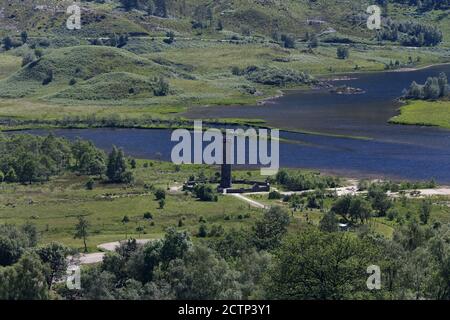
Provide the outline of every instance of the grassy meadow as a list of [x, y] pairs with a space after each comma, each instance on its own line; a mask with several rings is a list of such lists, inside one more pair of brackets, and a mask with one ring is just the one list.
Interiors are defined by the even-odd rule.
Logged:
[[415, 125], [438, 126], [450, 129], [450, 101], [423, 101], [417, 100], [408, 102], [407, 104], [400, 109], [400, 115], [394, 117], [390, 119], [390, 122], [400, 124]]

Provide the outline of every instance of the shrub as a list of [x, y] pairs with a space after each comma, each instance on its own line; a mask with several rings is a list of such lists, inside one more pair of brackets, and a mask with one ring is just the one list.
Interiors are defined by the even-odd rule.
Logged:
[[169, 83], [162, 77], [153, 80], [154, 84], [153, 85], [153, 91], [155, 96], [166, 96], [169, 94], [170, 88]]
[[155, 196], [156, 200], [158, 200], [165, 199], [166, 197], [166, 192], [162, 189], [157, 189], [155, 192]]
[[205, 224], [201, 224], [199, 228], [198, 235], [198, 237], [203, 238], [204, 238], [208, 235], [208, 231], [206, 226]]
[[217, 202], [218, 198], [217, 194], [210, 185], [201, 184], [196, 186], [195, 187], [193, 191], [196, 197], [197, 198], [201, 201], [213, 202]]
[[145, 214], [144, 212], [143, 218], [148, 220], [152, 220], [153, 218], [152, 214], [150, 212], [146, 212]]
[[86, 182], [85, 186], [87, 190], [92, 190], [94, 189], [95, 181], [91, 178]]
[[268, 198], [270, 199], [268, 200], [281, 199], [282, 195], [277, 191], [271, 191], [269, 194]]
[[339, 46], [337, 49], [337, 57], [340, 59], [348, 59], [350, 54], [348, 48], [343, 46]]

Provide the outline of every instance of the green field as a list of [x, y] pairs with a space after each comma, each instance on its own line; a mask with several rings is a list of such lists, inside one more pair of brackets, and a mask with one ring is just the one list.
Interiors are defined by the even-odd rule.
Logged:
[[434, 126], [438, 126], [446, 128], [450, 128], [450, 101], [437, 101], [433, 102], [429, 101], [412, 101], [400, 109], [401, 114], [390, 119], [390, 122], [400, 124]]
[[[152, 190], [158, 188], [167, 189], [171, 187], [180, 187], [192, 174], [196, 175], [203, 174], [207, 177], [213, 176], [217, 170], [213, 167], [187, 166], [179, 167], [169, 163], [141, 160], [133, 171], [136, 178], [134, 185], [106, 184], [97, 179], [94, 190], [86, 190], [85, 185], [90, 177], [68, 174], [54, 178], [49, 183], [28, 185], [4, 183], [0, 185], [0, 223], [21, 225], [28, 221], [37, 225], [43, 243], [55, 240], [76, 248], [82, 245], [82, 241], [73, 239], [74, 226], [79, 215], [85, 216], [90, 224], [89, 248], [94, 251], [99, 243], [122, 240], [130, 237], [141, 238], [160, 238], [168, 226], [178, 226], [179, 220], [184, 221], [180, 230], [187, 230], [194, 235], [198, 232], [200, 216], [205, 218], [208, 228], [217, 223], [227, 228], [235, 227], [239, 229], [251, 223], [262, 214], [261, 210], [251, 208], [244, 202], [240, 202], [231, 197], [219, 196], [219, 202], [202, 202], [192, 197], [191, 193], [185, 193], [181, 190], [167, 191], [166, 206], [161, 210]], [[249, 173], [237, 171], [234, 176], [241, 179], [249, 177]], [[147, 220], [143, 217], [148, 211], [153, 215], [153, 220]], [[131, 220], [127, 223], [121, 223], [125, 215]], [[252, 172], [253, 179], [258, 179], [257, 172]], [[137, 231], [137, 227], [143, 227], [142, 231]], [[144, 168], [144, 162], [149, 165]]]

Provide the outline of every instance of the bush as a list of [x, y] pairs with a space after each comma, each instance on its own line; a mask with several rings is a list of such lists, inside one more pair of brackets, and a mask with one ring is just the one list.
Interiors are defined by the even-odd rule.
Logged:
[[157, 201], [162, 200], [160, 199], [164, 199], [166, 198], [166, 194], [165, 190], [161, 189], [157, 189], [154, 194], [155, 194], [155, 197]]
[[219, 225], [216, 224], [212, 225], [211, 229], [208, 234], [209, 237], [221, 237], [223, 235], [225, 231], [222, 225]]
[[92, 190], [94, 189], [95, 181], [91, 178], [86, 182], [85, 186], [87, 190]]
[[153, 219], [153, 217], [151, 213], [150, 212], [146, 212], [145, 214], [144, 212], [143, 218], [149, 220]]
[[350, 54], [349, 55], [349, 50], [348, 48], [343, 46], [339, 46], [337, 49], [337, 57], [340, 59], [348, 59]]
[[43, 85], [47, 85], [51, 83], [53, 80], [53, 71], [51, 70], [49, 70], [46, 77], [42, 82]]
[[201, 201], [213, 202], [217, 202], [218, 198], [217, 194], [214, 190], [210, 185], [201, 184], [196, 186], [195, 187], [193, 191], [196, 197], [197, 198]]
[[271, 191], [269, 194], [268, 198], [269, 200], [280, 199], [282, 198], [282, 195], [277, 191]]
[[311, 76], [303, 72], [299, 72], [291, 69], [281, 69], [274, 67], [266, 67], [249, 66], [245, 70], [241, 71], [244, 76], [250, 81], [263, 84], [268, 85], [284, 86], [290, 84], [309, 84], [313, 82], [313, 80]]
[[26, 54], [25, 55], [22, 60], [22, 67], [23, 67], [36, 60], [36, 55], [35, 57], [34, 53], [30, 52]]
[[162, 77], [158, 78], [160, 79], [154, 79], [153, 81], [154, 83], [153, 88], [153, 92], [155, 96], [166, 96], [169, 94], [170, 88], [169, 83]]
[[208, 232], [207, 228], [205, 224], [201, 224], [199, 228], [198, 235], [198, 237], [203, 238], [207, 237], [208, 233]]

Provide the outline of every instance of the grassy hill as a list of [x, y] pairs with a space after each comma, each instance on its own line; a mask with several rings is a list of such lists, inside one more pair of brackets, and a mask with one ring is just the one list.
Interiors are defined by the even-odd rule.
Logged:
[[[128, 72], [147, 77], [160, 75], [168, 72], [162, 67], [157, 64], [146, 59], [138, 56], [128, 51], [110, 47], [90, 46], [78, 46], [54, 50], [41, 58], [25, 66], [5, 80], [0, 81], [0, 96], [5, 97], [23, 97], [31, 94], [35, 94], [48, 91], [47, 86], [51, 88], [59, 88], [62, 86], [68, 86], [71, 80], [80, 81], [87, 80], [102, 74], [114, 72]], [[43, 82], [52, 74], [52, 81], [46, 85]], [[97, 80], [93, 79], [88, 84], [95, 84]], [[98, 81], [104, 81], [101, 77]]]
[[[259, 100], [275, 95], [286, 85], [273, 84], [272, 80], [289, 74], [318, 76], [353, 71], [379, 71], [392, 66], [409, 68], [450, 61], [450, 20], [445, 10], [419, 11], [417, 7], [390, 3], [385, 21], [411, 21], [425, 25], [438, 26], [445, 36], [438, 46], [417, 48], [401, 45], [401, 41], [380, 40], [375, 32], [366, 28], [366, 7], [374, 1], [310, 0], [165, 0], [167, 10], [165, 16], [157, 6], [150, 13], [146, 6], [126, 11], [118, 1], [81, 1], [82, 13], [82, 30], [68, 31], [64, 25], [67, 18], [66, 9], [73, 1], [50, 0], [24, 1], [0, 0], [0, 38], [11, 36], [15, 48], [7, 51], [0, 47], [0, 116], [27, 119], [55, 119], [64, 117], [70, 111], [71, 115], [109, 114], [115, 111], [125, 117], [132, 114], [137, 117], [150, 114], [157, 117], [182, 111], [191, 106], [254, 104]], [[170, 85], [170, 96], [154, 96], [153, 79], [163, 76]], [[337, 59], [336, 50], [342, 44], [349, 48], [350, 56], [346, 59]], [[41, 53], [33, 61], [21, 67], [22, 58], [36, 54], [36, 50]], [[128, 41], [119, 46], [111, 43], [121, 35], [128, 35]], [[318, 38], [318, 47], [310, 47], [311, 34]], [[305, 85], [302, 81], [287, 82], [290, 88]], [[20, 35], [23, 30], [28, 32], [28, 40], [23, 45]], [[282, 36], [290, 37], [293, 46], [286, 46]], [[246, 74], [245, 70], [259, 70], [256, 74]], [[173, 40], [169, 39], [168, 33], [173, 34]]]

